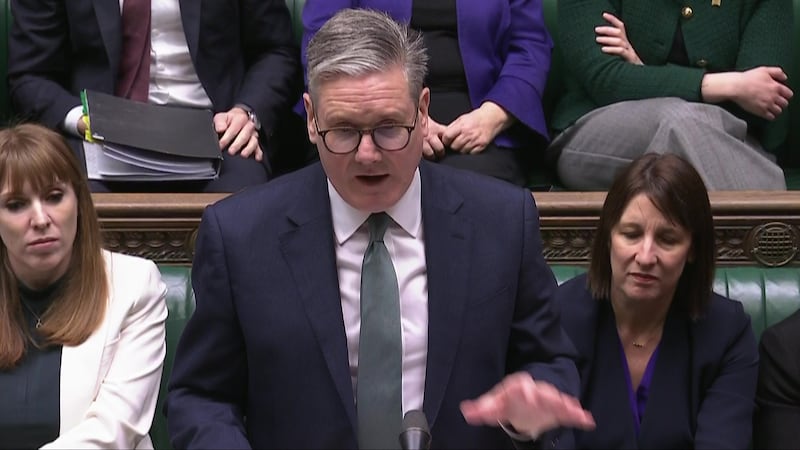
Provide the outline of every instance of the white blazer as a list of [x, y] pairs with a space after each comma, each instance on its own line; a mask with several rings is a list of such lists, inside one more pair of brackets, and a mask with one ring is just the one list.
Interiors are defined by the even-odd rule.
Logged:
[[152, 443], [148, 434], [152, 423], [166, 351], [165, 335], [166, 303], [166, 287], [156, 266], [152, 261], [136, 257], [104, 251], [109, 282], [110, 294], [105, 317], [99, 329], [79, 346], [63, 346], [60, 379], [60, 428], [59, 437], [41, 448], [86, 448], [153, 449]]

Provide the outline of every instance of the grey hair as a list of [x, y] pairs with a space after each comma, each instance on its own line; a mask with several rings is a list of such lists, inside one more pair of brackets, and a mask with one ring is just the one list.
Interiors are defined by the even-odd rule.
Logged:
[[342, 76], [355, 77], [382, 72], [394, 66], [401, 66], [407, 81], [412, 101], [417, 102], [427, 73], [428, 56], [420, 33], [394, 20], [385, 13], [367, 9], [342, 9], [324, 24], [310, 41], [307, 48], [308, 74], [308, 87], [310, 95], [314, 98], [321, 82]]

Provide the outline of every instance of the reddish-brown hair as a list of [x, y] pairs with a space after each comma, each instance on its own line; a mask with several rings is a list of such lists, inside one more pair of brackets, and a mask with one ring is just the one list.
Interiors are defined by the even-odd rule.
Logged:
[[[75, 156], [61, 135], [43, 126], [32, 124], [21, 124], [0, 130], [0, 187], [7, 188], [13, 193], [21, 193], [27, 183], [34, 192], [44, 193], [57, 183], [66, 183], [72, 187], [77, 198], [78, 216], [77, 230], [72, 252], [71, 262], [62, 285], [53, 302], [43, 315], [43, 325], [38, 330], [41, 345], [77, 345], [85, 341], [100, 325], [105, 314], [109, 288], [102, 248], [102, 238], [99, 224], [88, 185]], [[25, 354], [26, 343], [36, 344], [29, 333], [20, 301], [17, 278], [11, 269], [6, 244], [0, 240], [0, 296], [0, 370], [14, 367]]]

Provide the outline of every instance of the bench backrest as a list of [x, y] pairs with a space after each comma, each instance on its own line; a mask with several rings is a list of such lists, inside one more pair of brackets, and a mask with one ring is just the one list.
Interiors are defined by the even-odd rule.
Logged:
[[[734, 267], [717, 269], [714, 287], [715, 291], [741, 301], [751, 318], [754, 332], [758, 338], [764, 328], [788, 316], [800, 307], [800, 271], [796, 268], [771, 268]], [[151, 435], [156, 449], [166, 449], [170, 448], [163, 406], [178, 340], [188, 319], [194, 310], [195, 302], [190, 280], [190, 267], [161, 265], [162, 276], [168, 287], [167, 301], [169, 312], [167, 320], [167, 352], [155, 418], [151, 431]], [[585, 266], [551, 266], [559, 284], [585, 271]]]

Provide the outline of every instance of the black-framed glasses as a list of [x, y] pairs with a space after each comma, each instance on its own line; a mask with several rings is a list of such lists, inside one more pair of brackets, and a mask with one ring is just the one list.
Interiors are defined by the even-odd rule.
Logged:
[[336, 154], [348, 154], [357, 150], [364, 134], [370, 135], [376, 147], [384, 151], [398, 151], [403, 149], [408, 145], [412, 132], [416, 127], [418, 112], [415, 116], [412, 125], [387, 124], [372, 128], [359, 129], [350, 127], [337, 127], [324, 130], [319, 130], [318, 120], [314, 111], [314, 120], [317, 134], [322, 138], [325, 148], [330, 152]]

